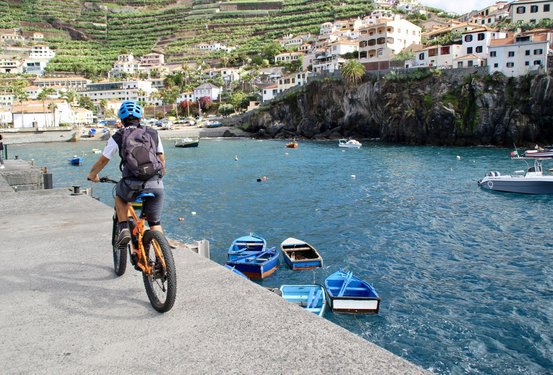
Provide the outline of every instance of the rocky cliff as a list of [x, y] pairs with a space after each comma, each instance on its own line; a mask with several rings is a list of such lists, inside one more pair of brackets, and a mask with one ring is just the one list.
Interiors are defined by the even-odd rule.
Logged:
[[500, 145], [553, 144], [553, 86], [550, 75], [517, 78], [508, 78], [500, 74], [484, 75], [473, 73], [458, 74], [453, 71], [431, 71], [406, 75], [390, 74], [380, 79], [373, 79], [358, 85], [349, 85], [340, 80], [322, 79], [291, 91], [241, 118], [242, 128], [258, 137], [265, 138], [283, 138], [300, 137], [313, 139], [349, 137], [362, 138], [379, 138], [384, 141], [411, 144], [446, 145]]

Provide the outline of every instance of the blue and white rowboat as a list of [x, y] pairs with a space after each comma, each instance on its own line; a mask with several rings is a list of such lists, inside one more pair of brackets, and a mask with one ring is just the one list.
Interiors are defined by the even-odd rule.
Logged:
[[325, 285], [329, 298], [332, 311], [339, 313], [378, 313], [381, 299], [373, 286], [367, 282], [360, 279], [353, 275], [352, 272], [345, 272], [340, 270], [327, 277], [325, 281]]
[[304, 241], [293, 238], [288, 238], [281, 243], [281, 249], [285, 261], [292, 270], [307, 270], [324, 266], [323, 265], [323, 259], [314, 247]]
[[311, 285], [282, 285], [280, 288], [281, 296], [288, 301], [292, 303], [297, 304], [309, 311], [323, 317], [326, 307], [326, 297], [323, 285], [313, 284]]
[[266, 249], [266, 240], [259, 236], [251, 235], [237, 238], [229, 248], [226, 264], [241, 272], [251, 279], [263, 279], [269, 276], [275, 272], [279, 265], [279, 251], [274, 248]]

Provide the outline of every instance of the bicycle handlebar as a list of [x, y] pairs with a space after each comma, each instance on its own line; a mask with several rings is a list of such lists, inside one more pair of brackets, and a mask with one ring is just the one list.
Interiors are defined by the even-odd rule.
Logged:
[[118, 181], [110, 179], [109, 177], [105, 176], [104, 177], [100, 177], [99, 182], [104, 183], [108, 182], [116, 184], [118, 183]]

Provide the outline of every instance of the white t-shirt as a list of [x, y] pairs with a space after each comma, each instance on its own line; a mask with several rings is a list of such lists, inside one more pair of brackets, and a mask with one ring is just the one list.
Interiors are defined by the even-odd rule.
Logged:
[[[119, 149], [119, 148], [117, 144], [113, 139], [113, 137], [110, 137], [102, 153], [105, 157], [111, 160], [114, 156], [118, 155]], [[158, 146], [156, 152], [159, 153], [163, 154], [164, 152], [163, 146], [158, 132]]]

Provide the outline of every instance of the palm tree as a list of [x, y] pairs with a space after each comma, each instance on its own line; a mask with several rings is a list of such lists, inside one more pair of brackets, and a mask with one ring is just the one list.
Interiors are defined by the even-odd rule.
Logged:
[[53, 117], [53, 125], [55, 125], [55, 110], [57, 109], [57, 105], [53, 102], [52, 102], [48, 105], [48, 109], [52, 112]]
[[43, 106], [44, 122], [44, 126], [48, 128], [48, 123], [46, 113], [46, 107], [45, 102], [47, 98], [51, 95], [55, 93], [55, 90], [52, 88], [45, 88], [38, 94], [37, 99], [42, 101]]
[[[23, 106], [23, 102], [28, 99], [28, 94], [25, 88], [17, 87], [16, 87], [14, 91], [15, 96], [18, 101], [20, 102], [21, 106], [21, 127], [24, 127], [24, 119]], [[14, 122], [14, 127], [15, 125], [15, 120]]]
[[342, 66], [341, 71], [342, 75], [348, 84], [356, 84], [360, 82], [363, 78], [366, 72], [365, 67], [359, 61], [355, 60], [349, 60]]

